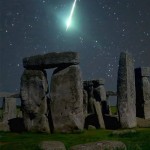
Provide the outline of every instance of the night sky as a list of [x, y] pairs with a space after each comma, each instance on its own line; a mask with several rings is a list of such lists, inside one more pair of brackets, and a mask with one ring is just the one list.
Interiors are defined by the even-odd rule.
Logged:
[[131, 53], [135, 60], [135, 66], [137, 67], [141, 66], [145, 67], [150, 66], [150, 0], [77, 0], [75, 10], [73, 15], [71, 27], [66, 32], [66, 21], [69, 15], [74, 0], [0, 0], [0, 91], [11, 92], [19, 91], [20, 85], [20, 78], [23, 72], [22, 59], [25, 57], [38, 54], [44, 54], [49, 52], [76, 51], [80, 53], [80, 64], [84, 80], [96, 79], [105, 77], [107, 90], [116, 90], [116, 86], [119, 56], [121, 51], [127, 51]]

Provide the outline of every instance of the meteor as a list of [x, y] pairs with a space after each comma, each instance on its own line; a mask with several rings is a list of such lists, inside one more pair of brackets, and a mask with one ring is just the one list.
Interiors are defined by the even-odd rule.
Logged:
[[72, 18], [76, 4], [76, 1], [78, 0], [74, 0], [74, 1], [71, 11], [70, 15], [67, 21], [67, 23], [66, 26], [67, 24], [66, 31], [67, 31], [71, 24]]

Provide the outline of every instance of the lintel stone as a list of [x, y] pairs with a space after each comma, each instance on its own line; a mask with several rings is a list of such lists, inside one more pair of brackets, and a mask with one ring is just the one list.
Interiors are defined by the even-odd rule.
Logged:
[[23, 64], [24, 68], [31, 69], [46, 69], [58, 67], [70, 65], [74, 65], [79, 64], [79, 54], [76, 52], [59, 52], [61, 53], [55, 52], [50, 52], [52, 53], [48, 53], [43, 55], [39, 55], [28, 57], [23, 59]]
[[142, 68], [137, 68], [136, 67], [135, 72], [141, 75], [141, 77], [150, 77], [150, 67], [140, 67]]

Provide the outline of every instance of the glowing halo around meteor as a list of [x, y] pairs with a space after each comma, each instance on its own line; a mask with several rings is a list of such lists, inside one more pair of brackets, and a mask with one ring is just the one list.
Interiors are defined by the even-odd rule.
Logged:
[[73, 6], [72, 7], [71, 12], [66, 24], [67, 25], [66, 30], [67, 31], [71, 24], [72, 18], [76, 4], [76, 1], [78, 0], [74, 0]]

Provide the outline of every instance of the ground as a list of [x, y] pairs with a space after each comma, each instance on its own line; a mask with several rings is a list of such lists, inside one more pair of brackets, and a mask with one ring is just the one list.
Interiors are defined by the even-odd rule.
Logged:
[[33, 133], [25, 133], [27, 132], [21, 133], [1, 132], [0, 133], [0, 149], [3, 150], [19, 150], [17, 149], [26, 150], [37, 150], [38, 148], [37, 146], [40, 141], [49, 140], [54, 141], [62, 141], [68, 149], [71, 146], [78, 144], [91, 142], [105, 140], [115, 140], [124, 142], [126, 145], [128, 150], [149, 150], [150, 148], [150, 128], [138, 128], [133, 130], [137, 131], [135, 132], [131, 132], [118, 135], [117, 134], [113, 134], [113, 131], [111, 130], [88, 130], [90, 131], [85, 130], [83, 133], [65, 134], [53, 134]]

